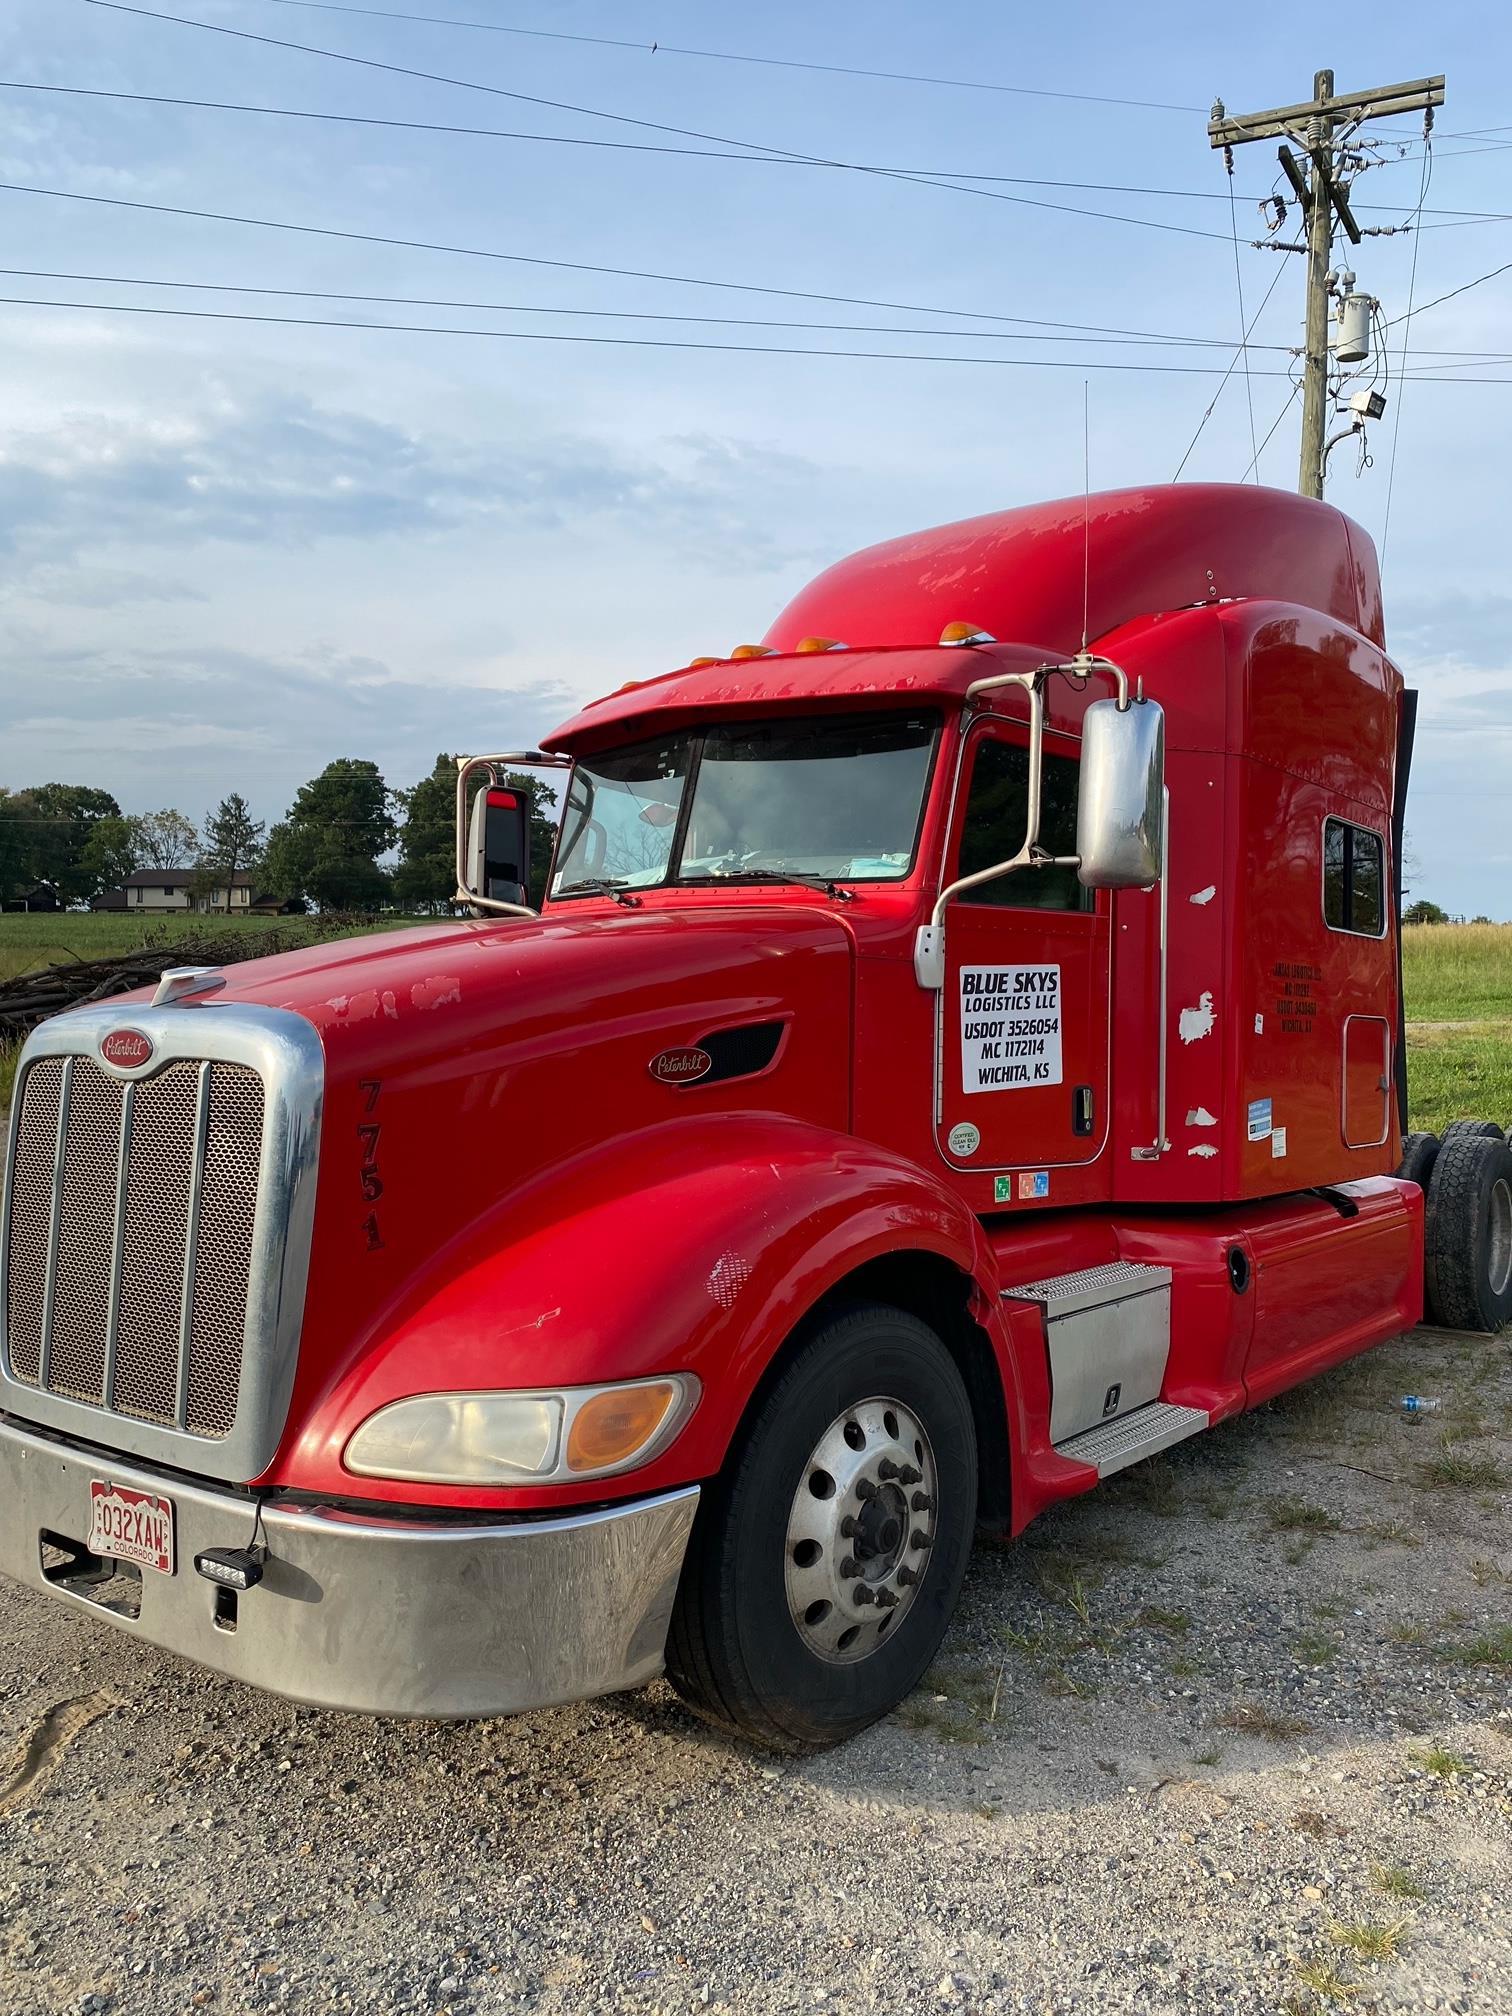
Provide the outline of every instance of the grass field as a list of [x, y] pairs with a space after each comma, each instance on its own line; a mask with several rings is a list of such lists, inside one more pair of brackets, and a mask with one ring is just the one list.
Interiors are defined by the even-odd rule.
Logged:
[[[1512, 1126], [1512, 925], [1411, 926], [1403, 933], [1406, 1005], [1409, 1021], [1409, 1076], [1412, 1127], [1438, 1131], [1456, 1117], [1490, 1118]], [[276, 928], [285, 944], [291, 932], [318, 936], [318, 924], [298, 919], [247, 919], [197, 916], [168, 919], [141, 919], [119, 914], [0, 915], [0, 982], [31, 969], [76, 958], [91, 959], [135, 949], [148, 937], [242, 934], [252, 937]], [[0, 1046], [0, 1107], [8, 1100], [15, 1059]]]
[[1411, 1125], [1438, 1133], [1451, 1118], [1482, 1118], [1512, 1126], [1512, 925], [1411, 926], [1403, 933], [1404, 987], [1407, 1014]]

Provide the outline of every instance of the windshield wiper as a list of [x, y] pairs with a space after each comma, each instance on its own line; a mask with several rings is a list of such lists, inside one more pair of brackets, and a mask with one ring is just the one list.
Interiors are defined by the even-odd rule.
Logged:
[[855, 901], [855, 892], [826, 877], [804, 871], [767, 868], [746, 868], [737, 870], [684, 876], [680, 879], [688, 884], [731, 881], [763, 881], [804, 886], [815, 889], [841, 902]]
[[639, 899], [622, 893], [627, 885], [623, 880], [588, 877], [578, 879], [564, 886], [556, 892], [559, 897], [577, 893], [597, 893], [610, 896], [615, 902], [626, 907], [639, 907]]

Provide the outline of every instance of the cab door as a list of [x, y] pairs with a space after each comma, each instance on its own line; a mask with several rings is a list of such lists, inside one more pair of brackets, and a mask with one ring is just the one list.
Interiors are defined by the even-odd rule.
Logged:
[[[946, 971], [936, 1028], [936, 1119], [938, 1148], [952, 1168], [1000, 1174], [998, 1202], [1049, 1194], [1047, 1171], [1096, 1160], [1107, 1140], [1110, 949], [1108, 897], [1082, 888], [1073, 866], [1020, 870], [971, 889], [950, 904], [945, 918]], [[966, 747], [947, 874], [951, 880], [1013, 857], [1024, 844], [1029, 766], [1026, 730], [1018, 723], [990, 719], [976, 725]], [[1054, 855], [1074, 854], [1080, 745], [1074, 737], [1047, 731], [1044, 742], [1040, 845]]]

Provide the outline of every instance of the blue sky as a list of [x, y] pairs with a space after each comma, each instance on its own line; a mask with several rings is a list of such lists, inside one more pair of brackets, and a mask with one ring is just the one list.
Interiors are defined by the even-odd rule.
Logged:
[[[1080, 368], [1115, 361], [1213, 368], [1223, 351], [1082, 344], [945, 310], [1231, 339], [1240, 327], [1224, 173], [1204, 134], [1214, 94], [1236, 111], [1299, 100], [1329, 60], [1343, 89], [1446, 71], [1429, 208], [1512, 212], [1512, 129], [1504, 99], [1510, 32], [1479, 6], [1385, 4], [1344, 24], [1264, 27], [1210, 6], [873, 6], [501, 5], [498, 0], [372, 0], [387, 9], [636, 42], [636, 48], [444, 27], [262, 0], [159, 0], [160, 11], [776, 149], [885, 166], [1151, 186], [1193, 197], [997, 186], [1000, 192], [1186, 227], [1200, 237], [805, 164], [699, 159], [0, 90], [0, 181], [556, 260], [916, 305], [888, 311], [369, 244], [0, 190], [6, 266], [54, 273], [391, 295], [510, 307], [379, 306], [1, 275], [8, 296], [571, 333], [1009, 357], [1071, 368], [849, 360], [367, 332], [0, 306], [0, 784], [56, 777], [106, 784], [130, 810], [173, 802], [194, 815], [229, 788], [277, 818], [299, 783], [333, 755], [374, 756], [395, 785], [425, 773], [437, 750], [528, 742], [594, 692], [756, 635], [807, 576], [851, 548], [908, 528], [1081, 488], [1083, 379], [1089, 380], [1093, 487], [1169, 480], [1218, 381], [1206, 376]], [[1421, 890], [1456, 910], [1512, 917], [1512, 587], [1505, 558], [1512, 387], [1411, 382], [1403, 398], [1385, 582], [1391, 645], [1425, 697], [1410, 822]], [[705, 143], [64, 0], [13, 0], [0, 23], [0, 76], [14, 80], [684, 148]], [[1433, 218], [1416, 241], [1419, 304], [1512, 259], [1512, 223]], [[1512, 353], [1512, 272], [1422, 316], [1412, 349]], [[667, 44], [1164, 103], [1186, 112], [854, 77], [676, 54]], [[1382, 537], [1396, 393], [1358, 481], [1352, 443], [1336, 453], [1329, 497]], [[1184, 473], [1235, 481], [1251, 459], [1247, 389], [1233, 375]], [[568, 317], [566, 309], [852, 323], [941, 334], [844, 335]], [[1393, 317], [1406, 310], [1414, 237], [1367, 239], [1354, 266]], [[1372, 224], [1410, 216], [1422, 173], [1417, 149], [1361, 181]], [[1289, 258], [1253, 341], [1298, 341], [1302, 261]], [[1255, 429], [1263, 437], [1288, 396], [1285, 350], [1253, 355]], [[1241, 245], [1276, 174], [1271, 147], [1237, 158]], [[1295, 483], [1296, 406], [1260, 460], [1265, 481]], [[1276, 277], [1277, 254], [1241, 252], [1249, 313]]]

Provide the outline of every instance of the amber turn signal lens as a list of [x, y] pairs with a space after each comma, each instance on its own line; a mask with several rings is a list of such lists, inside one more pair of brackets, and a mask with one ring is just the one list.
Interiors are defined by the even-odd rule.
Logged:
[[567, 1445], [566, 1468], [571, 1472], [599, 1472], [626, 1463], [653, 1439], [677, 1399], [678, 1388], [670, 1381], [654, 1381], [604, 1392], [584, 1402], [573, 1418]]
[[741, 660], [768, 655], [773, 655], [771, 648], [762, 645], [742, 644], [735, 647], [730, 654], [730, 660]]
[[799, 654], [811, 654], [831, 651], [845, 648], [839, 640], [817, 636], [809, 636], [800, 640], [794, 649]]

